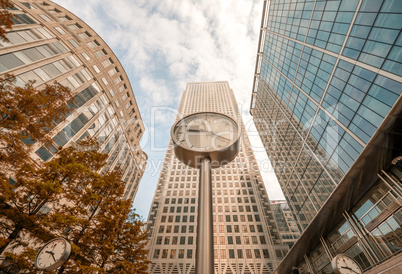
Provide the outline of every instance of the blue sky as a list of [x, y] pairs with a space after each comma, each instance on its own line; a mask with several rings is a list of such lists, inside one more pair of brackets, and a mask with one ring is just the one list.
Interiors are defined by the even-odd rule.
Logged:
[[249, 110], [263, 1], [249, 0], [201, 0], [197, 1], [181, 0], [166, 0], [162, 1], [146, 0], [56, 0], [55, 2], [72, 12], [85, 22], [99, 34], [114, 52], [122, 64], [128, 76], [134, 92], [146, 130], [140, 145], [150, 158], [133, 205], [141, 217], [147, 219], [169, 138], [170, 132], [182, 93], [188, 82], [213, 81], [227, 80], [235, 94], [252, 144], [255, 152], [270, 199], [283, 199], [283, 195], [270, 165], [252, 121]]

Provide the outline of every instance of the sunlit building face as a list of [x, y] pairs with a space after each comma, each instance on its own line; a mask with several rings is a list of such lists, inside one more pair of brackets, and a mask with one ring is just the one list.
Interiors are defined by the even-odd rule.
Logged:
[[66, 102], [71, 109], [63, 123], [59, 117], [55, 117], [52, 130], [50, 134], [53, 140], [52, 144], [45, 146], [32, 140], [33, 152], [32, 157], [39, 162], [48, 162], [60, 148], [67, 146], [88, 136], [98, 139], [101, 145], [101, 151], [109, 155], [105, 169], [109, 170], [118, 167], [123, 169], [123, 179], [126, 184], [124, 199], [133, 199], [137, 191], [139, 182], [142, 176], [147, 158], [146, 154], [140, 148], [139, 141], [144, 131], [136, 101], [127, 76], [117, 58], [104, 41], [85, 23], [70, 12], [60, 6], [49, 1], [14, 1], [15, 7], [11, 12], [15, 15], [13, 29], [6, 34], [10, 42], [0, 41], [0, 75], [10, 73], [16, 76], [16, 85], [23, 86], [30, 81], [35, 81], [34, 86], [40, 88], [47, 84], [52, 84], [56, 81], [70, 89], [74, 95], [74, 99]]
[[[243, 128], [239, 154], [232, 162], [220, 168], [212, 169], [213, 205], [214, 255], [215, 273], [240, 273], [239, 271], [262, 273], [272, 273], [289, 248], [283, 243], [277, 230], [273, 212], [271, 210], [266, 190], [256, 163], [246, 132]], [[162, 168], [148, 220], [148, 227], [150, 231], [149, 258], [153, 262], [149, 270], [150, 273], [163, 273], [174, 272], [191, 273], [195, 270], [198, 193], [198, 170], [185, 166], [175, 156], [172, 143], [170, 141]], [[227, 82], [188, 83], [180, 103], [178, 120], [184, 116], [199, 112], [217, 112], [225, 114], [235, 120], [244, 128], [234, 95]], [[217, 119], [212, 115], [201, 120], [190, 117], [175, 130], [176, 142], [183, 141], [183, 146], [203, 147], [206, 143], [217, 148], [227, 146], [236, 126], [225, 119]], [[184, 130], [189, 135], [186, 140]]]

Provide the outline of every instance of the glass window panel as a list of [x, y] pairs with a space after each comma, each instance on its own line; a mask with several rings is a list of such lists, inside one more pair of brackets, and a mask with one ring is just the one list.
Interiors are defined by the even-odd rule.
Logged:
[[51, 57], [52, 55], [53, 54], [49, 53], [50, 52], [45, 49], [49, 47], [39, 46], [41, 47], [37, 47], [37, 50], [42, 54], [46, 57], [45, 58]]
[[47, 64], [47, 65], [40, 67], [52, 78], [53, 78], [59, 75], [60, 75], [60, 71], [52, 64]]
[[46, 71], [44, 71], [40, 68], [36, 69], [33, 71], [46, 82], [47, 81], [51, 79], [51, 77], [49, 77], [49, 75], [44, 72]]
[[369, 41], [367, 41], [363, 49], [363, 51], [364, 51], [371, 54], [383, 57], [386, 57], [391, 48], [391, 45], [377, 42]]
[[43, 81], [37, 74], [32, 71], [29, 71], [25, 73], [19, 75], [19, 78], [22, 80], [26, 83], [28, 83], [30, 81], [35, 81], [36, 84], [34, 85], [37, 86], [39, 84], [43, 83]]
[[29, 56], [27, 56], [22, 52], [16, 52], [13, 54], [26, 64], [28, 64], [32, 63], [32, 60], [27, 57]]
[[356, 24], [361, 25], [372, 26], [377, 15], [376, 13], [371, 13], [359, 12], [359, 13], [356, 18], [355, 23]]
[[32, 61], [35, 61], [40, 60], [45, 58], [43, 54], [42, 54], [35, 48], [31, 48], [29, 49], [23, 50], [22, 52], [26, 54]]
[[398, 62], [390, 61], [392, 60], [387, 60], [383, 65], [382, 69], [390, 72], [395, 74], [399, 76], [402, 76], [402, 64]]
[[15, 32], [8, 32], [10, 33], [6, 33], [8, 34], [6, 35], [9, 40], [10, 43], [15, 44], [25, 43], [27, 41], [24, 38], [19, 35], [19, 33]]
[[381, 9], [381, 12], [389, 12], [398, 13], [402, 13], [402, 2], [398, 0], [385, 0]]
[[400, 14], [390, 14], [392, 13], [384, 14], [380, 13], [374, 25], [378, 27], [388, 28], [400, 30], [402, 27], [402, 20], [400, 20]]
[[11, 53], [3, 55], [0, 56], [0, 62], [4, 63], [2, 64], [4, 65], [10, 69], [20, 66], [24, 65], [24, 63], [13, 54]]

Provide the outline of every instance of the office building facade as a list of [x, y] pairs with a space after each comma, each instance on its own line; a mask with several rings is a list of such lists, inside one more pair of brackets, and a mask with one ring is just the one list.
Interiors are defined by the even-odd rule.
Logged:
[[[212, 170], [213, 200], [214, 256], [215, 273], [272, 273], [289, 248], [281, 242], [266, 191], [245, 131], [234, 95], [227, 82], [189, 83], [182, 96], [178, 111], [177, 119], [190, 114], [198, 112], [211, 111], [225, 114], [238, 121], [242, 127], [241, 146], [238, 156], [229, 164]], [[199, 177], [198, 170], [185, 166], [175, 157], [172, 142], [170, 140], [148, 218], [148, 228], [150, 232], [149, 257], [152, 262], [149, 273], [194, 273], [195, 269], [198, 192], [198, 183]]]
[[264, 3], [251, 106], [250, 110], [268, 155], [275, 168], [276, 174], [290, 208], [300, 229], [304, 233], [277, 269], [278, 273], [287, 273], [293, 267], [299, 266], [303, 273], [331, 273], [330, 261], [337, 253], [345, 253], [356, 259], [364, 270], [374, 273], [383, 267], [394, 267], [391, 261], [401, 257], [399, 252], [402, 248], [401, 177], [400, 158], [402, 150], [400, 144], [401, 139], [402, 43], [402, 5], [400, 1], [385, 0], [309, 1], [271, 0]]
[[124, 199], [133, 199], [135, 195], [147, 161], [147, 156], [140, 148], [139, 141], [144, 131], [138, 107], [127, 76], [118, 59], [104, 41], [86, 24], [70, 12], [50, 1], [12, 1], [15, 5], [14, 9], [9, 11], [14, 14], [12, 29], [6, 35], [10, 42], [0, 41], [0, 74], [4, 75], [8, 73], [16, 76], [16, 86], [23, 86], [30, 81], [35, 81], [34, 86], [39, 89], [46, 84], [52, 84], [56, 81], [70, 89], [74, 95], [74, 100], [66, 102], [71, 109], [64, 122], [54, 122], [54, 127], [50, 133], [54, 143], [46, 147], [41, 144], [34, 144], [32, 157], [38, 161], [45, 162], [50, 160], [60, 147], [66, 146], [88, 136], [97, 138], [101, 145], [102, 152], [110, 154], [105, 169], [111, 169], [118, 166], [123, 170], [123, 179], [126, 184]]
[[281, 237], [283, 242], [291, 248], [300, 236], [300, 232], [292, 213], [286, 201], [287, 200], [270, 200], [271, 208], [273, 212], [279, 233]]

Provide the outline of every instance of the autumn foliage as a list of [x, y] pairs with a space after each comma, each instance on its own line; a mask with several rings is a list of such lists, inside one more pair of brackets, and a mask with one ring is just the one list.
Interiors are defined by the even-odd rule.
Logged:
[[8, 41], [8, 39], [6, 36], [7, 29], [11, 29], [13, 22], [12, 20], [13, 14], [6, 9], [12, 9], [14, 6], [11, 2], [10, 0], [0, 0], [0, 40]]
[[131, 210], [131, 201], [121, 200], [125, 184], [121, 179], [121, 170], [102, 171], [107, 163], [108, 155], [100, 153], [98, 143], [93, 140], [86, 140], [59, 150], [51, 160], [45, 163], [32, 161], [32, 147], [52, 142], [48, 134], [54, 126], [54, 119], [62, 120], [70, 110], [65, 102], [72, 97], [71, 92], [59, 84], [49, 85], [40, 90], [35, 89], [32, 82], [23, 87], [14, 86], [13, 77], [8, 75], [0, 79], [0, 252], [5, 259], [0, 265], [0, 271], [22, 270], [34, 273], [33, 261], [39, 247], [52, 238], [63, 237], [71, 243], [73, 252], [68, 262], [57, 273], [103, 273], [112, 271], [114, 273], [145, 273], [149, 263], [144, 248], [147, 242], [147, 233], [142, 228], [143, 224]]

